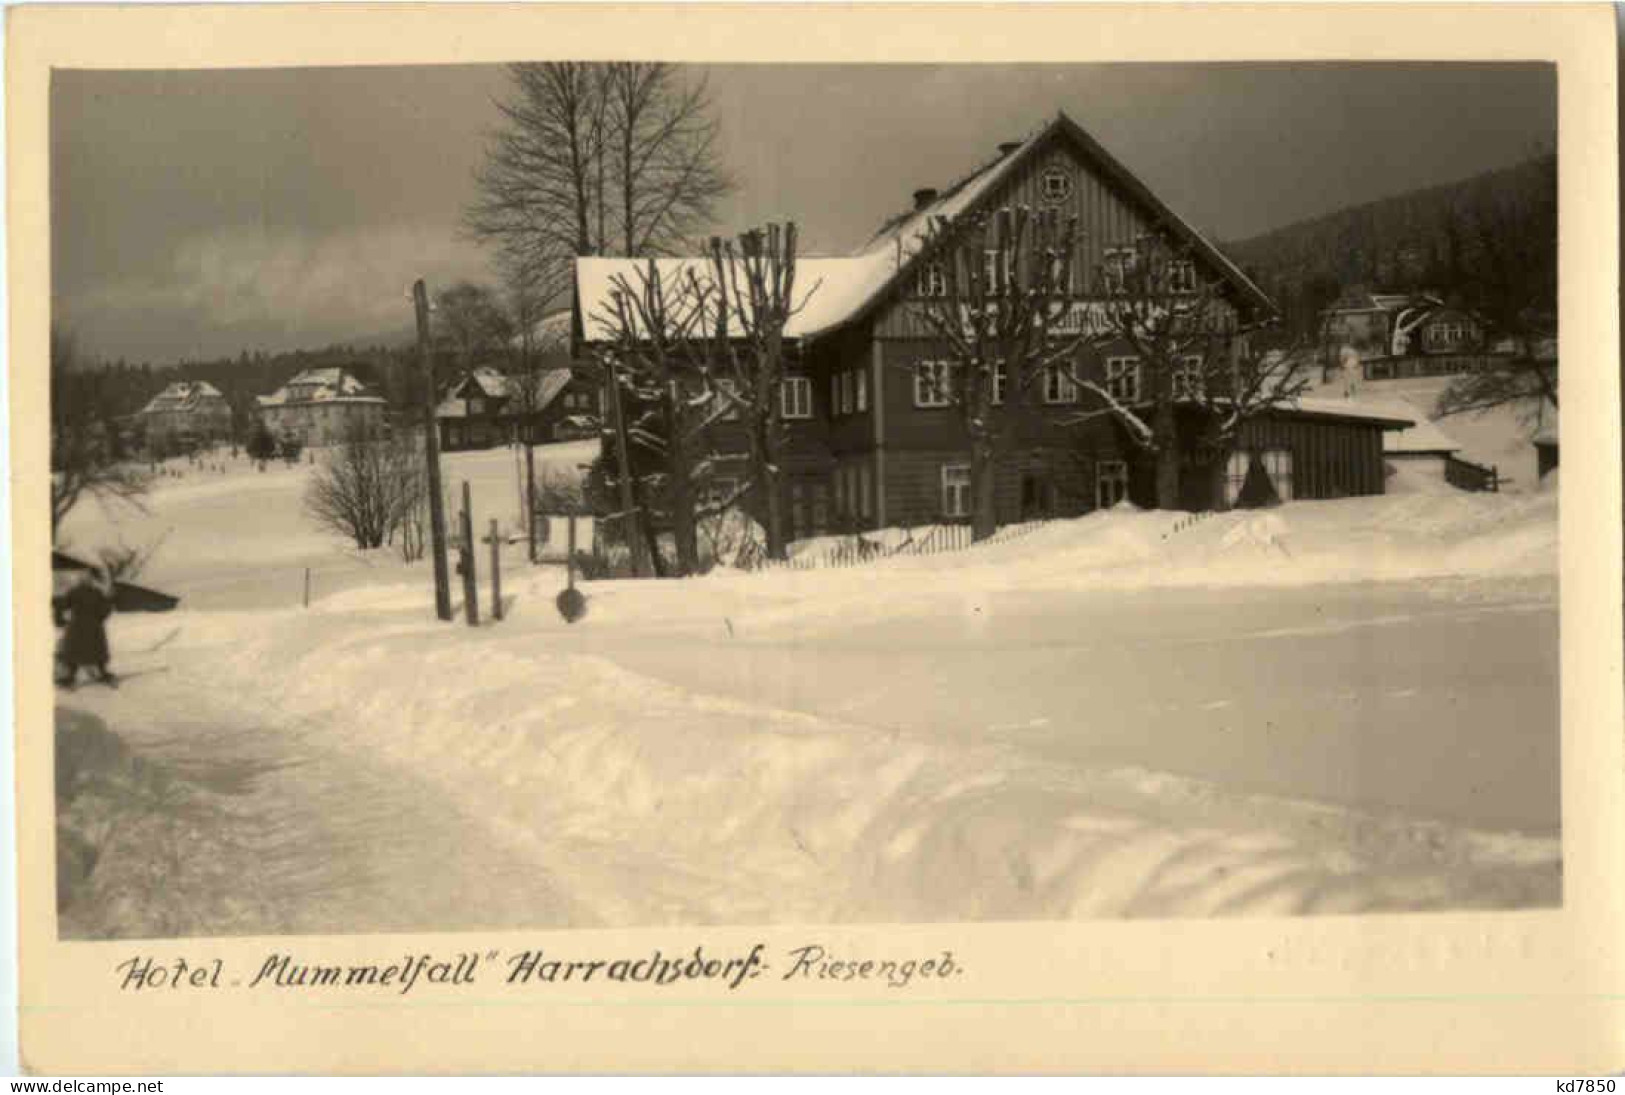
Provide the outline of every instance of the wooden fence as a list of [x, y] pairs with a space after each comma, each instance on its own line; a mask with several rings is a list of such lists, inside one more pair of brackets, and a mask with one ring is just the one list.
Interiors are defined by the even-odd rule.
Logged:
[[987, 540], [974, 541], [971, 525], [962, 523], [934, 525], [917, 530], [907, 528], [901, 540], [889, 545], [857, 533], [819, 551], [801, 553], [782, 560], [769, 559], [761, 545], [753, 543], [747, 551], [741, 553], [737, 565], [752, 572], [805, 571], [859, 566], [891, 558], [914, 556], [928, 556], [1009, 542], [1026, 536], [1047, 524], [1047, 519], [1002, 526]]

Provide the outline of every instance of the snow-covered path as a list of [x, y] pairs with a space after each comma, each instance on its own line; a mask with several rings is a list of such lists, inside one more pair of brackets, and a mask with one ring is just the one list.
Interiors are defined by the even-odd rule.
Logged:
[[[357, 931], [427, 931], [591, 923], [591, 917], [567, 903], [557, 877], [433, 783], [371, 755], [343, 747], [346, 737], [327, 726], [290, 720], [244, 694], [224, 695], [197, 674], [169, 667], [129, 677], [116, 692], [87, 686], [63, 697], [58, 720], [98, 719], [157, 772], [148, 787], [88, 807], [105, 812], [110, 831], [89, 893], [64, 921], [64, 935], [96, 937], [210, 934], [327, 934]], [[151, 885], [153, 872], [162, 870], [162, 885]]]

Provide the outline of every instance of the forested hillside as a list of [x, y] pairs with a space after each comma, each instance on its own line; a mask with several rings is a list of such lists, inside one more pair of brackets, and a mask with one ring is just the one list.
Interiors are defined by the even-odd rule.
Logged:
[[[1470, 294], [1469, 283], [1485, 249], [1503, 244], [1508, 231], [1549, 230], [1548, 248], [1555, 257], [1556, 156], [1543, 155], [1505, 169], [1348, 208], [1244, 240], [1223, 244], [1225, 251], [1251, 273], [1281, 307], [1286, 325], [1297, 334], [1312, 335], [1317, 314], [1344, 287], [1359, 284], [1399, 291], [1427, 288], [1449, 295]], [[1522, 214], [1549, 209], [1554, 215], [1548, 218]]]

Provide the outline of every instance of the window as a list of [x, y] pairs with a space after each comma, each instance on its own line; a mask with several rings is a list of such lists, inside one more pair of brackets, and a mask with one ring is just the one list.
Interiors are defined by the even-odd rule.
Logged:
[[1195, 264], [1189, 260], [1176, 260], [1170, 263], [1169, 272], [1169, 292], [1184, 294], [1191, 294], [1197, 291], [1197, 282]]
[[811, 381], [803, 376], [790, 376], [784, 378], [780, 389], [781, 409], [782, 416], [786, 419], [807, 419], [811, 417]]
[[1014, 281], [1015, 275], [1015, 254], [1013, 250], [1008, 251], [997, 248], [984, 249], [983, 275], [986, 295], [998, 295], [1008, 292]]
[[948, 290], [947, 279], [943, 266], [936, 262], [925, 263], [920, 269], [917, 278], [916, 292], [918, 296], [929, 298], [946, 297]]
[[1056, 365], [1045, 369], [1044, 401], [1049, 404], [1068, 404], [1077, 402], [1078, 389], [1070, 373], [1065, 367]]
[[858, 508], [860, 516], [867, 518], [872, 516], [870, 480], [867, 467], [859, 467], [857, 471], [859, 504]]
[[1128, 494], [1128, 474], [1126, 462], [1119, 460], [1103, 460], [1096, 464], [1096, 508], [1107, 509], [1121, 503]]
[[733, 421], [738, 419], [739, 413], [737, 405], [734, 399], [738, 391], [736, 382], [730, 379], [722, 379], [715, 382], [716, 392], [713, 396], [714, 400], [720, 401], [720, 406], [725, 408], [720, 416], [722, 421]]
[[1055, 166], [1046, 170], [1042, 175], [1040, 181], [1040, 190], [1044, 201], [1051, 203], [1064, 202], [1072, 194], [1072, 177], [1063, 167]]
[[917, 407], [947, 407], [951, 401], [951, 363], [946, 361], [921, 361], [916, 364], [914, 379], [914, 402]]
[[840, 413], [845, 414], [852, 414], [854, 397], [853, 388], [853, 374], [849, 371], [843, 371], [839, 376]]
[[1130, 404], [1136, 403], [1141, 399], [1140, 368], [1138, 359], [1134, 357], [1108, 357], [1106, 361], [1106, 384], [1108, 394], [1117, 402]]
[[841, 373], [832, 373], [830, 377], [830, 394], [829, 403], [830, 413], [832, 417], [840, 414], [840, 399]]
[[483, 398], [474, 397], [466, 400], [467, 406], [467, 411], [469, 415], [479, 415], [484, 413], [485, 409], [485, 402]]
[[1225, 502], [1227, 507], [1235, 504], [1241, 493], [1254, 459], [1260, 461], [1274, 488], [1278, 498], [1284, 502], [1292, 499], [1294, 490], [1293, 457], [1291, 450], [1281, 449], [1268, 449], [1260, 451], [1239, 451], [1232, 453], [1228, 460], [1225, 487]]
[[1008, 369], [1006, 360], [1000, 359], [995, 362], [992, 374], [991, 397], [993, 404], [999, 405], [1004, 403], [1008, 377]]
[[1121, 293], [1126, 291], [1128, 274], [1134, 269], [1136, 253], [1133, 247], [1108, 248], [1104, 253], [1102, 270], [1105, 291]]
[[1278, 497], [1284, 502], [1293, 499], [1293, 455], [1290, 450], [1282, 449], [1263, 450], [1262, 455], [1265, 469], [1274, 484]]
[[866, 377], [861, 369], [853, 372], [856, 400], [856, 410], [861, 413], [867, 411], [867, 386]]
[[1171, 395], [1174, 400], [1193, 400], [1197, 398], [1203, 382], [1203, 356], [1192, 354], [1176, 359], [1171, 376]]
[[942, 465], [941, 473], [942, 495], [942, 514], [947, 517], [967, 517], [970, 512], [970, 466], [966, 464]]

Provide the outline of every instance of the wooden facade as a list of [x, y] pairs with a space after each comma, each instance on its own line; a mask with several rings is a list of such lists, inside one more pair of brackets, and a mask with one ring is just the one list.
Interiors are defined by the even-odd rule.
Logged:
[[[916, 369], [949, 356], [921, 318], [918, 238], [908, 239], [937, 211], [956, 216], [1009, 207], [1052, 208], [1077, 218], [1083, 249], [1075, 265], [1075, 291], [1087, 296], [1110, 248], [1129, 248], [1150, 231], [1168, 235], [1193, 258], [1196, 277], [1216, 288], [1236, 353], [1244, 348], [1246, 326], [1271, 318], [1274, 306], [1242, 273], [1158, 201], [1147, 189], [1064, 115], [1022, 145], [1001, 147], [999, 158], [899, 217], [851, 261], [858, 281], [881, 260], [889, 274], [848, 310], [815, 330], [792, 331], [798, 350], [792, 372], [811, 387], [807, 416], [789, 421], [783, 504], [796, 538], [822, 533], [967, 520], [969, 444], [960, 408], [917, 398]], [[997, 412], [1004, 441], [995, 474], [995, 509], [1000, 523], [1080, 514], [1125, 500], [1149, 507], [1155, 503], [1154, 463], [1112, 416], [1086, 413], [1100, 410], [1081, 389], [1064, 401], [1038, 388], [1008, 392]], [[1383, 492], [1382, 420], [1365, 418], [1353, 404], [1332, 416], [1303, 410], [1273, 412], [1248, 423], [1238, 441], [1239, 459], [1264, 459], [1297, 498], [1326, 498]], [[1187, 453], [1182, 471], [1181, 501], [1190, 510], [1225, 505], [1223, 469], [1200, 465]], [[1104, 383], [1106, 359], [1121, 349], [1096, 345], [1081, 353], [1075, 369]], [[717, 427], [714, 448], [738, 455], [745, 447], [726, 422]], [[826, 260], [819, 272], [827, 279], [840, 277], [840, 268]], [[582, 298], [579, 310], [591, 315], [598, 302]], [[746, 503], [759, 514], [765, 507], [758, 497]]]

